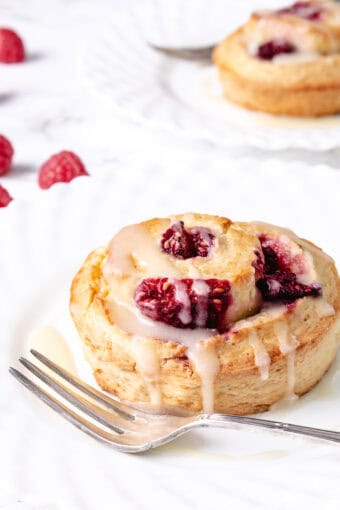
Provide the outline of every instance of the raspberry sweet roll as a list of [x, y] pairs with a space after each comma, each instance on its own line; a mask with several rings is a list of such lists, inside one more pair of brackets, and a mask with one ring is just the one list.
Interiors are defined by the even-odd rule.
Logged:
[[325, 0], [313, 0], [305, 2], [298, 2], [288, 7], [273, 11], [261, 11], [253, 13], [248, 22], [218, 45], [214, 52], [214, 60], [218, 68], [224, 95], [229, 99], [247, 108], [277, 114], [283, 114], [295, 116], [317, 116], [331, 114], [340, 112], [340, 5], [333, 1]]
[[237, 223], [221, 217], [189, 213], [168, 218], [156, 219], [123, 228], [113, 239], [110, 244], [91, 253], [74, 279], [71, 290], [71, 313], [84, 345], [85, 355], [100, 386], [125, 401], [150, 404], [159, 409], [171, 406], [193, 411], [245, 414], [264, 411], [281, 399], [291, 399], [308, 391], [319, 381], [334, 359], [339, 341], [340, 283], [334, 263], [322, 250], [285, 229], [262, 223]]

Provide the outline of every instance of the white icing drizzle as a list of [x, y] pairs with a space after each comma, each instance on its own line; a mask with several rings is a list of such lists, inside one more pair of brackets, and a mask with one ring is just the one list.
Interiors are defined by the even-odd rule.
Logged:
[[196, 372], [197, 372], [201, 379], [202, 408], [204, 413], [210, 414], [214, 412], [214, 405], [215, 393], [214, 391], [215, 379], [219, 371], [220, 363], [215, 348], [211, 343], [205, 341], [201, 341], [193, 344], [188, 348], [187, 353], [190, 361], [194, 364]]
[[290, 253], [291, 261], [290, 265], [292, 270], [296, 275], [299, 282], [303, 284], [309, 285], [316, 281], [317, 275], [315, 270], [314, 263], [312, 255], [308, 252], [303, 251], [303, 250], [295, 239], [293, 241], [287, 234], [282, 234], [278, 236], [278, 240], [281, 245], [285, 246], [286, 250]]
[[[215, 380], [220, 368], [219, 360], [213, 343], [206, 339], [218, 335], [218, 331], [201, 328], [193, 329], [180, 329], [146, 318], [136, 306], [132, 297], [118, 291], [113, 287], [109, 301], [110, 311], [114, 324], [132, 336], [132, 347], [135, 357], [137, 368], [147, 385], [152, 405], [161, 406], [161, 393], [159, 383], [160, 370], [159, 361], [150, 342], [150, 337], [182, 344], [187, 346], [187, 354], [201, 380], [202, 404], [204, 413], [214, 412], [214, 392]], [[175, 296], [177, 301], [183, 305], [179, 318], [185, 325], [192, 321], [190, 300], [185, 285], [178, 281], [179, 275], [175, 263], [161, 251], [158, 244], [142, 225], [134, 225], [121, 230], [111, 242], [109, 256], [104, 268], [104, 273], [106, 277], [128, 275], [134, 283], [139, 277], [133, 262], [134, 257], [149, 277], [156, 276], [170, 278], [169, 282], [175, 286]], [[293, 399], [295, 382], [295, 353], [298, 343], [295, 337], [289, 334], [287, 323], [275, 325], [281, 352], [287, 356], [287, 390], [285, 399]], [[249, 343], [253, 348], [256, 366], [263, 381], [268, 379], [271, 360], [269, 354], [258, 336], [251, 318], [237, 323], [235, 329], [239, 330], [245, 327], [252, 327], [249, 332]], [[288, 230], [276, 228], [270, 225], [253, 223], [265, 231], [278, 231], [299, 254], [304, 243]], [[202, 299], [207, 299], [210, 290], [208, 285], [200, 277], [194, 267], [189, 275], [196, 279], [193, 284], [193, 291]], [[314, 248], [306, 243], [306, 249], [312, 253], [306, 255], [306, 271], [298, 276], [306, 282], [316, 281], [312, 254]], [[287, 308], [281, 305], [271, 306], [267, 305], [257, 316], [268, 316], [279, 317]], [[320, 316], [335, 314], [333, 307], [319, 297], [316, 301], [316, 308]], [[203, 326], [206, 322], [207, 307], [202, 306], [196, 319], [197, 324]], [[323, 252], [316, 248], [317, 254], [322, 256]], [[297, 244], [292, 243], [291, 237]]]
[[168, 256], [161, 251], [157, 243], [143, 226], [139, 224], [125, 227], [112, 239], [109, 248], [109, 256], [107, 261], [104, 266], [104, 276], [110, 278], [111, 274], [120, 276], [126, 274], [131, 274], [135, 273], [136, 269], [133, 263], [133, 256], [143, 265], [149, 277], [155, 276], [160, 277], [179, 277], [179, 272]]
[[182, 306], [182, 309], [178, 315], [179, 318], [184, 325], [189, 324], [192, 320], [191, 308], [191, 304], [187, 290], [186, 286], [181, 280], [169, 279], [169, 283], [173, 285], [175, 289], [175, 300], [179, 302]]
[[310, 51], [300, 51], [295, 53], [285, 54], [281, 54], [274, 57], [271, 62], [276, 65], [281, 65], [299, 63], [303, 63], [313, 61], [320, 58], [321, 56], [319, 53]]
[[300, 274], [297, 274], [298, 280], [301, 284], [309, 285], [317, 281], [317, 274], [315, 268], [312, 254], [306, 251], [303, 251], [305, 269], [304, 273]]
[[315, 299], [314, 300], [314, 304], [316, 313], [322, 318], [322, 317], [326, 317], [331, 316], [335, 314], [335, 310], [333, 306], [328, 303], [324, 298], [320, 297]]
[[290, 334], [289, 329], [287, 322], [280, 322], [274, 325], [274, 330], [278, 340], [281, 353], [286, 356], [287, 360], [287, 386], [286, 393], [283, 400], [293, 400], [297, 398], [295, 394], [295, 355], [297, 347], [299, 346], [299, 342], [295, 336]]
[[113, 322], [125, 332], [142, 337], [151, 337], [167, 341], [189, 345], [203, 339], [218, 335], [217, 330], [199, 328], [193, 329], [181, 329], [170, 326], [160, 322], [154, 321], [142, 315], [135, 305], [113, 298], [110, 302], [110, 312]]
[[253, 349], [254, 353], [255, 360], [255, 364], [259, 370], [260, 376], [263, 381], [267, 380], [269, 376], [269, 371], [271, 360], [269, 355], [262, 342], [258, 336], [255, 330], [249, 331], [249, 342]]
[[[192, 286], [192, 290], [199, 296], [201, 300], [207, 300], [209, 295], [210, 289], [209, 285], [202, 280], [195, 280]], [[207, 318], [208, 314], [207, 306], [198, 306], [198, 312], [196, 318], [196, 323], [199, 327], [203, 327], [206, 323]]]
[[156, 353], [149, 339], [136, 336], [133, 336], [131, 340], [132, 344], [132, 348], [135, 358], [137, 369], [147, 385], [149, 393], [151, 404], [158, 406], [161, 406], [161, 394], [159, 382], [159, 377], [160, 373], [159, 366], [159, 361]]
[[155, 322], [146, 318], [133, 306], [129, 306], [124, 303], [119, 308], [118, 314], [117, 309], [113, 310], [115, 323], [125, 331], [133, 334], [133, 348], [138, 370], [144, 378], [148, 385], [149, 392], [152, 403], [156, 405], [160, 405], [159, 374], [159, 369], [158, 362], [153, 356], [153, 351], [149, 345], [146, 337], [158, 338], [183, 344], [188, 347], [187, 352], [188, 358], [194, 365], [197, 372], [201, 379], [203, 410], [206, 414], [213, 412], [214, 406], [214, 381], [219, 369], [219, 361], [214, 346], [203, 340], [219, 334], [216, 330], [196, 329], [180, 329], [169, 326], [159, 322]]
[[[185, 285], [177, 279], [182, 277], [171, 258], [162, 253], [157, 243], [142, 225], [134, 225], [125, 228], [118, 233], [110, 244], [109, 256], [104, 268], [104, 274], [109, 281], [112, 276], [129, 276], [129, 284], [126, 280], [125, 292], [121, 292], [113, 285], [109, 303], [110, 311], [114, 324], [123, 330], [132, 335], [132, 346], [136, 361], [137, 368], [147, 384], [152, 404], [159, 406], [161, 402], [161, 395], [159, 385], [159, 366], [148, 341], [148, 337], [184, 344], [188, 347], [188, 355], [201, 379], [203, 408], [205, 412], [213, 412], [214, 406], [214, 380], [219, 368], [218, 358], [213, 347], [199, 341], [218, 335], [218, 331], [200, 328], [192, 329], [179, 329], [150, 319], [144, 316], [136, 306], [131, 295], [126, 290], [128, 286], [133, 289], [139, 277], [133, 262], [135, 258], [149, 277], [155, 276], [168, 277], [170, 282], [175, 288], [175, 299], [183, 305], [179, 317], [183, 324], [189, 324], [192, 320], [190, 300]], [[201, 279], [197, 279], [201, 275], [191, 263], [188, 267], [188, 276], [197, 280], [192, 285], [200, 299], [207, 299], [210, 289], [208, 285]], [[202, 326], [206, 323], [207, 311], [204, 307], [200, 307], [200, 311], [196, 320], [197, 324]], [[205, 229], [199, 229], [203, 236], [209, 237]]]

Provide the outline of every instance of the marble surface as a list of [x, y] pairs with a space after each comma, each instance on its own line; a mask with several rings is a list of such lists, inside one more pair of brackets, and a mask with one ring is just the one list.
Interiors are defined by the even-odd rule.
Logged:
[[0, 86], [1, 132], [9, 137], [15, 148], [15, 165], [11, 174], [1, 179], [1, 183], [10, 191], [14, 198], [29, 198], [37, 192], [42, 193], [36, 185], [37, 171], [41, 163], [53, 153], [63, 149], [74, 150], [84, 161], [90, 173], [94, 174], [121, 158], [147, 158], [162, 165], [166, 163], [168, 154], [181, 153], [188, 159], [208, 154], [212, 158], [222, 158], [227, 154], [237, 158], [245, 156], [260, 160], [270, 159], [274, 156], [284, 160], [304, 160], [313, 165], [325, 163], [335, 168], [339, 167], [340, 149], [322, 153], [309, 153], [297, 150], [271, 153], [246, 147], [222, 148], [208, 142], [182, 140], [180, 136], [171, 136], [166, 133], [156, 133], [150, 129], [136, 124], [124, 118], [117, 117], [88, 89], [80, 71], [79, 56], [109, 21], [127, 8], [131, 1], [115, 0], [103, 0], [96, 2], [85, 0], [30, 0], [29, 7], [26, 0], [0, 0], [1, 25], [12, 27], [20, 33], [25, 41], [29, 57], [27, 62], [21, 65], [1, 66], [0, 71], [1, 82]]

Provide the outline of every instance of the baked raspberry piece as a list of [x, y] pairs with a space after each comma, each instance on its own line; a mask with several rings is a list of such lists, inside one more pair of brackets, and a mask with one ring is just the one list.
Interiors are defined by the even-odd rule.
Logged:
[[7, 174], [10, 169], [12, 162], [14, 151], [13, 147], [11, 143], [5, 136], [1, 135], [0, 136], [0, 175], [4, 175]]
[[39, 186], [43, 189], [47, 189], [59, 182], [69, 182], [75, 178], [81, 176], [89, 175], [84, 165], [78, 156], [74, 153], [70, 151], [62, 151], [52, 156], [41, 166], [38, 178]]
[[273, 274], [279, 270], [280, 266], [280, 262], [278, 254], [272, 246], [266, 243], [266, 239], [263, 235], [260, 238], [262, 244], [262, 250], [264, 257], [263, 273], [267, 275]]
[[177, 258], [185, 259], [190, 258], [191, 248], [191, 239], [189, 233], [185, 230], [183, 221], [178, 221], [165, 231], [162, 237], [161, 244], [162, 250], [167, 253], [172, 255]]
[[267, 274], [272, 274], [278, 271], [290, 271], [296, 274], [303, 274], [308, 271], [306, 258], [301, 250], [294, 249], [294, 243], [292, 244], [286, 236], [273, 237], [266, 235], [261, 235], [259, 236], [265, 260], [264, 273]]
[[161, 243], [162, 251], [180, 259], [186, 259], [198, 256], [203, 257], [207, 257], [214, 242], [215, 237], [209, 229], [204, 227], [195, 227], [186, 229], [183, 221], [178, 221], [165, 231], [162, 236]]
[[310, 285], [305, 285], [298, 282], [297, 277], [294, 273], [288, 271], [280, 272], [279, 271], [273, 274], [265, 276], [257, 281], [257, 286], [261, 292], [264, 300], [267, 301], [283, 300], [289, 302], [294, 301], [300, 298], [308, 296], [319, 297], [322, 293], [321, 285], [317, 283], [314, 283]]
[[314, 283], [307, 285], [300, 283], [295, 271], [302, 275], [305, 269], [304, 265], [305, 263], [303, 255], [299, 254], [292, 254], [288, 246], [278, 238], [274, 238], [266, 235], [260, 235], [259, 237], [261, 244], [264, 257], [263, 276], [257, 280], [256, 284], [261, 293], [264, 300], [269, 301], [283, 300], [288, 303], [303, 297], [308, 296], [318, 297], [322, 295], [322, 286], [318, 283]]
[[255, 270], [255, 279], [257, 280], [263, 276], [264, 270], [264, 256], [262, 250], [255, 250], [254, 255], [255, 255], [255, 259], [252, 264]]
[[275, 57], [281, 54], [290, 54], [296, 52], [296, 47], [291, 43], [284, 40], [278, 39], [276, 40], [272, 40], [265, 43], [259, 46], [257, 53], [257, 57], [263, 60], [271, 60]]
[[25, 61], [25, 51], [24, 46], [22, 40], [17, 33], [10, 29], [6, 28], [0, 28], [0, 62], [9, 64], [12, 63], [19, 63]]
[[301, 18], [312, 21], [319, 20], [324, 12], [323, 8], [317, 5], [313, 5], [313, 4], [307, 1], [308, 2], [297, 2], [290, 6], [277, 11], [278, 14], [284, 14], [282, 15], [289, 14], [294, 15]]
[[204, 227], [195, 227], [188, 229], [191, 238], [192, 248], [192, 257], [198, 256], [201, 257], [207, 257], [212, 246], [214, 242], [215, 237], [209, 229]]
[[161, 322], [177, 328], [206, 328], [224, 331], [226, 327], [225, 313], [231, 302], [230, 285], [227, 280], [210, 279], [206, 280], [155, 278], [142, 279], [135, 292], [135, 301], [142, 314], [155, 321]]
[[0, 208], [6, 207], [13, 199], [12, 198], [8, 191], [2, 186], [0, 184]]

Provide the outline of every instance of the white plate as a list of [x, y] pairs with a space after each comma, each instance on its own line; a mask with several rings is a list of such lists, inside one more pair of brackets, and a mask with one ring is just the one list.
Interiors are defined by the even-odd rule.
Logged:
[[[340, 115], [315, 119], [304, 119], [272, 116], [267, 114], [247, 111], [225, 100], [222, 96], [216, 69], [211, 65], [204, 65], [167, 58], [153, 51], [146, 45], [144, 37], [130, 18], [118, 18], [87, 46], [82, 58], [82, 68], [85, 78], [94, 91], [98, 93], [115, 109], [138, 122], [146, 123], [155, 128], [160, 128], [192, 138], [204, 139], [220, 144], [232, 146], [245, 144], [267, 150], [282, 150], [288, 148], [296, 148], [317, 151], [323, 151], [338, 147], [340, 143]], [[195, 10], [194, 8], [191, 23], [195, 24]], [[224, 30], [228, 31], [228, 24]]]
[[[149, 217], [187, 210], [224, 214], [242, 220], [259, 219], [289, 226], [322, 246], [340, 260], [338, 205], [339, 174], [326, 167], [310, 168], [301, 163], [285, 164], [276, 162], [256, 163], [250, 160], [214, 162], [204, 158], [194, 162], [172, 160], [166, 169], [155, 165], [119, 166], [90, 178], [80, 178], [67, 185], [57, 185], [31, 202], [19, 201], [1, 211], [0, 294], [1, 351], [0, 362], [0, 467], [0, 507], [20, 500], [34, 508], [93, 510], [163, 508], [190, 509], [223, 508], [276, 510], [297, 509], [302, 505], [338, 510], [340, 450], [338, 446], [262, 433], [244, 433], [209, 430], [192, 433], [161, 449], [138, 456], [122, 454], [96, 443], [54, 414], [10, 377], [7, 370], [27, 348], [27, 335], [33, 329], [45, 323], [59, 327], [75, 357], [79, 373], [88, 380], [92, 379], [82, 358], [78, 337], [68, 315], [68, 290], [71, 279], [89, 251], [108, 240], [122, 225]], [[289, 409], [267, 413], [266, 417], [328, 428], [340, 428], [340, 359], [316, 388]]]

